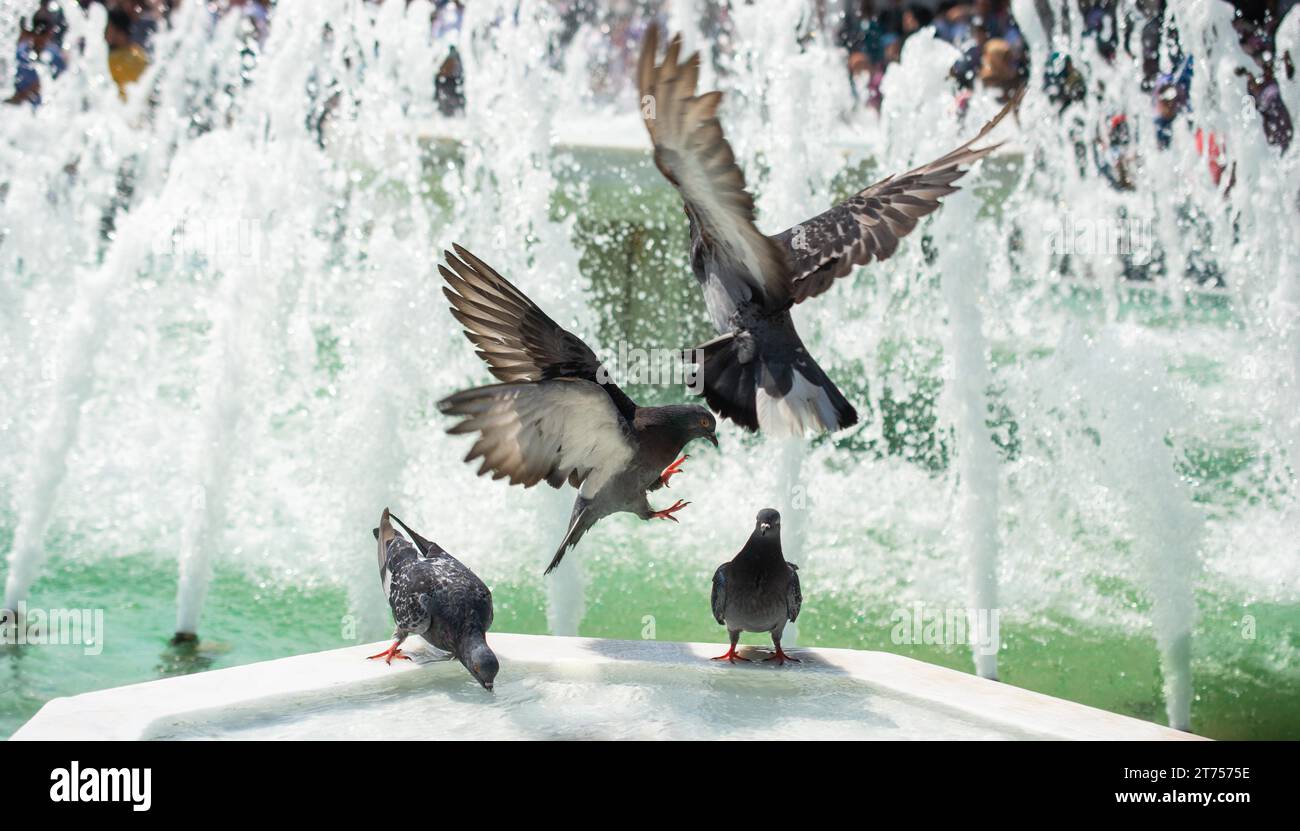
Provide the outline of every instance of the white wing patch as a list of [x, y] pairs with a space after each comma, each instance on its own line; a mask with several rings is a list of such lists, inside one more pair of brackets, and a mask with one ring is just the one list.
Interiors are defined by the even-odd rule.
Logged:
[[479, 475], [491, 472], [494, 479], [508, 478], [511, 484], [533, 485], [544, 479], [557, 486], [576, 474], [584, 494], [594, 493], [631, 462], [636, 451], [628, 427], [607, 393], [597, 384], [582, 379], [562, 378], [539, 382], [501, 384], [478, 388], [455, 394], [443, 402], [443, 411], [466, 418], [449, 431], [456, 434], [477, 432], [481, 434], [465, 460], [483, 459]]
[[784, 395], [770, 393], [760, 385], [756, 390], [756, 408], [758, 421], [762, 430], [776, 435], [801, 437], [810, 429], [816, 432], [837, 430], [838, 422], [834, 407], [826, 391], [811, 382], [796, 369], [792, 369], [792, 388]]

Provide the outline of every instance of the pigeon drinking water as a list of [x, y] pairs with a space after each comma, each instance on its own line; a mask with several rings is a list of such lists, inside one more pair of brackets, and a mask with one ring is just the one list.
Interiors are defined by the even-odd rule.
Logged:
[[644, 519], [670, 519], [689, 503], [681, 501], [657, 511], [647, 501], [647, 493], [667, 485], [686, 457], [678, 455], [689, 441], [701, 437], [717, 446], [715, 417], [705, 408], [693, 405], [639, 406], [607, 377], [593, 351], [579, 338], [560, 327], [508, 281], [464, 248], [454, 245], [455, 253], [445, 251], [446, 266], [439, 265], [453, 313], [499, 383], [470, 389], [449, 396], [438, 403], [440, 411], [462, 419], [447, 431], [453, 434], [480, 434], [464, 461], [483, 460], [477, 473], [529, 487], [543, 481], [558, 489], [567, 482], [578, 490], [567, 531], [546, 570], [549, 574], [597, 521], [616, 512], [630, 512]]
[[[491, 690], [499, 668], [498, 660], [484, 638], [493, 620], [492, 596], [488, 588], [471, 570], [436, 544], [413, 532], [386, 508], [374, 533], [378, 544], [378, 559], [381, 581], [395, 620], [394, 643], [385, 651], [369, 657], [391, 663], [393, 658], [410, 659], [399, 648], [409, 635], [418, 635], [434, 647], [454, 656], [486, 690]], [[412, 537], [410, 542], [395, 530], [389, 519], [396, 521]]]
[[970, 141], [938, 159], [897, 176], [888, 176], [826, 211], [774, 236], [764, 235], [755, 225], [754, 201], [716, 115], [723, 95], [717, 91], [696, 95], [700, 59], [696, 53], [679, 63], [681, 37], [672, 38], [661, 63], [656, 63], [659, 30], [653, 25], [646, 34], [638, 70], [642, 117], [652, 141], [656, 166], [681, 195], [690, 228], [690, 263], [719, 336], [701, 345], [704, 397], [712, 409], [746, 429], [792, 435], [842, 429], [857, 423], [857, 412], [804, 347], [791, 317], [790, 307], [827, 291], [836, 279], [851, 273], [854, 267], [893, 256], [901, 238], [914, 231], [919, 219], [939, 208], [941, 198], [958, 190], [952, 183], [966, 173], [965, 169], [997, 148], [997, 144], [974, 148], [1018, 102], [1015, 98]]
[[780, 538], [780, 513], [769, 508], [758, 512], [755, 528], [746, 544], [733, 560], [718, 567], [713, 579], [711, 602], [713, 614], [718, 623], [727, 627], [730, 643], [728, 652], [712, 660], [748, 661], [735, 652], [741, 631], [770, 633], [776, 652], [768, 660], [799, 662], [783, 653], [781, 639], [786, 623], [797, 620], [802, 601], [797, 566], [784, 560]]

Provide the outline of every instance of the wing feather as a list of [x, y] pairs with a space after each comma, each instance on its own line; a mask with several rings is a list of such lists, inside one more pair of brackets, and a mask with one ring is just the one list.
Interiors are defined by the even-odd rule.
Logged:
[[681, 35], [671, 38], [662, 62], [655, 63], [659, 37], [657, 25], [648, 30], [642, 49], [638, 71], [643, 120], [652, 141], [656, 166], [681, 195], [696, 232], [709, 248], [714, 260], [730, 266], [722, 270], [732, 279], [745, 281], [754, 295], [767, 298], [770, 304], [783, 303], [787, 292], [784, 256], [781, 249], [755, 227], [754, 201], [716, 115], [723, 96], [718, 90], [697, 95], [700, 59], [697, 52], [680, 63]]
[[630, 463], [636, 451], [630, 427], [608, 394], [597, 383], [577, 378], [556, 378], [537, 382], [510, 382], [479, 387], [454, 394], [438, 402], [441, 412], [462, 419], [447, 430], [453, 434], [480, 434], [464, 460], [470, 463], [481, 459], [478, 474], [530, 487], [544, 480], [558, 489], [566, 480], [592, 494]]
[[801, 609], [802, 599], [800, 580], [797, 572], [799, 568], [792, 563], [788, 563], [790, 570], [790, 579], [787, 588], [787, 597], [786, 601], [788, 620], [792, 622], [796, 621]]
[[886, 177], [824, 212], [771, 238], [785, 251], [789, 263], [788, 292], [796, 304], [826, 291], [835, 280], [850, 273], [854, 267], [889, 258], [895, 253], [901, 240], [916, 228], [918, 220], [940, 208], [940, 199], [960, 189], [952, 183], [964, 176], [970, 166], [1002, 145], [996, 143], [980, 147], [973, 146], [988, 135], [1020, 101], [1018, 97], [1011, 101], [969, 141], [941, 157], [901, 175]]
[[454, 244], [454, 252], [444, 252], [445, 265], [439, 265], [439, 271], [447, 285], [442, 289], [451, 304], [453, 317], [465, 328], [465, 334], [495, 377], [504, 382], [537, 381], [554, 378], [571, 377], [595, 381], [601, 363], [584, 341], [561, 327], [497, 272], [463, 247]]
[[711, 607], [714, 618], [720, 624], [725, 624], [726, 596], [726, 573], [729, 564], [724, 563], [716, 571], [713, 579], [711, 595]]

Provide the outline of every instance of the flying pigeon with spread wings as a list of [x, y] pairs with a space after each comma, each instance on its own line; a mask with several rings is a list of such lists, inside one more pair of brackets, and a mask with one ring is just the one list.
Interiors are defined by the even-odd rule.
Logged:
[[630, 512], [644, 519], [670, 519], [689, 503], [681, 501], [657, 511], [648, 502], [647, 493], [668, 485], [687, 457], [679, 455], [688, 442], [701, 437], [717, 446], [715, 418], [706, 408], [694, 405], [640, 406], [607, 377], [596, 355], [581, 339], [560, 327], [516, 287], [466, 249], [455, 245], [439, 268], [452, 312], [499, 383], [457, 392], [438, 403], [442, 413], [460, 418], [447, 432], [478, 435], [464, 461], [482, 460], [477, 473], [529, 487], [543, 481], [557, 489], [567, 483], [578, 490], [568, 528], [545, 573], [550, 573], [597, 521], [616, 512]]
[[659, 28], [651, 26], [643, 45], [638, 74], [643, 119], [652, 141], [656, 166], [681, 195], [690, 226], [692, 270], [703, 290], [705, 304], [719, 336], [701, 345], [704, 396], [711, 409], [749, 430], [791, 435], [843, 429], [857, 423], [858, 413], [807, 351], [792, 321], [790, 307], [822, 293], [857, 266], [889, 258], [922, 218], [939, 208], [941, 198], [959, 190], [953, 183], [999, 145], [974, 146], [997, 126], [1019, 99], [1013, 100], [971, 140], [942, 157], [900, 175], [886, 177], [822, 213], [774, 236], [765, 235], [755, 225], [754, 201], [717, 117], [722, 92], [697, 93], [699, 53], [680, 60], [681, 36], [673, 37], [662, 60], [657, 62]]

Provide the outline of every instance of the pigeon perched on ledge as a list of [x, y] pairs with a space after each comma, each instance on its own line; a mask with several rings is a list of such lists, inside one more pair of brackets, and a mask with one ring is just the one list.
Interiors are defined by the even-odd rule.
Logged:
[[[393, 658], [410, 659], [399, 648], [408, 636], [417, 635], [433, 646], [454, 656], [486, 690], [492, 690], [499, 667], [497, 658], [486, 642], [485, 636], [493, 620], [492, 598], [489, 589], [471, 570], [436, 544], [415, 533], [386, 508], [374, 533], [378, 546], [378, 559], [381, 581], [395, 620], [394, 643], [385, 651], [369, 657], [391, 663]], [[393, 528], [390, 519], [397, 522], [412, 538], [409, 542]]]
[[797, 620], [802, 602], [797, 566], [784, 560], [780, 538], [780, 513], [770, 508], [758, 512], [755, 528], [746, 544], [733, 560], [720, 566], [714, 574], [711, 598], [712, 612], [718, 623], [726, 626], [730, 641], [728, 652], [712, 660], [748, 661], [735, 652], [741, 631], [770, 633], [776, 652], [768, 660], [776, 660], [783, 665], [786, 661], [799, 662], [782, 652], [781, 639], [786, 623]]
[[717, 117], [722, 92], [696, 93], [700, 57], [695, 53], [679, 63], [681, 36], [673, 37], [661, 62], [656, 63], [659, 31], [652, 25], [644, 41], [638, 71], [642, 116], [652, 142], [656, 166], [681, 195], [691, 230], [690, 261], [719, 337], [700, 345], [704, 394], [710, 408], [748, 430], [790, 435], [839, 430], [857, 423], [857, 412], [806, 349], [792, 321], [790, 307], [828, 290], [836, 279], [851, 273], [854, 267], [893, 256], [901, 238], [914, 231], [919, 219], [939, 208], [941, 198], [958, 190], [952, 183], [999, 145], [972, 146], [991, 132], [1020, 99], [1014, 99], [971, 140], [946, 155], [903, 174], [885, 178], [826, 211], [774, 236], [764, 235], [755, 225], [754, 201]]
[[549, 574], [597, 521], [616, 512], [630, 512], [644, 519], [677, 519], [672, 515], [690, 503], [680, 501], [659, 511], [649, 505], [646, 494], [668, 484], [670, 477], [681, 472], [683, 447], [697, 437], [717, 445], [715, 417], [705, 408], [692, 405], [640, 407], [603, 373], [598, 358], [581, 339], [560, 327], [508, 281], [458, 244], [439, 268], [456, 319], [500, 383], [458, 392], [438, 402], [441, 412], [461, 419], [447, 431], [452, 434], [480, 434], [464, 461], [483, 460], [477, 472], [529, 488], [542, 481], [558, 489], [567, 482], [579, 490], [566, 533], [545, 572]]

